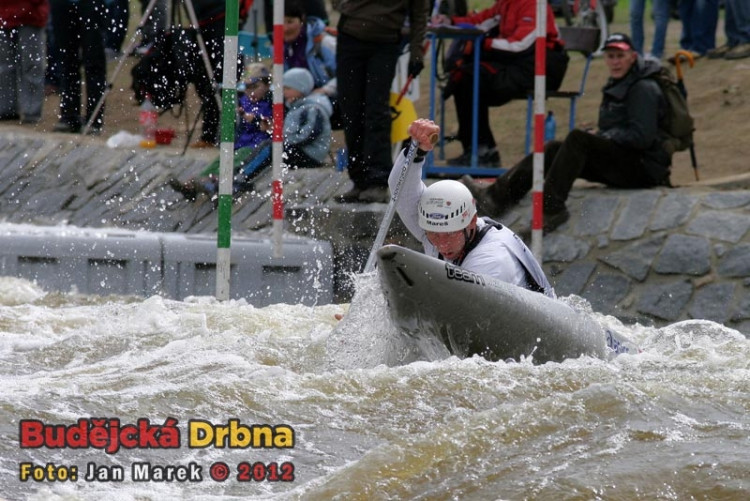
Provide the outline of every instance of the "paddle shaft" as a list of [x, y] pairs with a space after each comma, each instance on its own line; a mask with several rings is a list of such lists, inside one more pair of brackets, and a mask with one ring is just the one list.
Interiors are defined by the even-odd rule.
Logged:
[[417, 153], [418, 145], [414, 140], [411, 140], [406, 156], [405, 160], [396, 185], [392, 191], [390, 200], [378, 232], [364, 269], [364, 274], [373, 271], [376, 257], [376, 251], [382, 246], [396, 210], [396, 206], [401, 189], [405, 180], [406, 176]]

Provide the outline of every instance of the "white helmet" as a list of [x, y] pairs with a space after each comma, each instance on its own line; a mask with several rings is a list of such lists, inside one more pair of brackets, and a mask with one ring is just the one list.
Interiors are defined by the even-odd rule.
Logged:
[[434, 183], [425, 189], [419, 201], [418, 208], [419, 225], [422, 229], [427, 231], [444, 233], [457, 231], [465, 229], [471, 222], [476, 213], [475, 201], [469, 189], [460, 182], [452, 180], [443, 180]]

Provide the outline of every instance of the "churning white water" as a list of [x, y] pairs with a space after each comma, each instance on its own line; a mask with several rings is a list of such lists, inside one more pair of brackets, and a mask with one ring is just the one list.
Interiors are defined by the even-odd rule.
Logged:
[[[597, 317], [619, 329], [644, 348], [641, 354], [620, 356], [611, 362], [587, 358], [540, 365], [451, 358], [442, 346], [401, 337], [388, 322], [383, 298], [373, 277], [363, 277], [352, 305], [254, 307], [243, 301], [217, 302], [210, 298], [194, 298], [184, 301], [47, 293], [20, 279], [0, 278], [0, 497], [11, 500], [311, 499], [315, 500], [432, 499], [624, 499], [748, 499], [750, 490], [750, 342], [738, 332], [709, 321], [680, 322], [661, 329], [620, 325], [614, 318]], [[81, 419], [108, 435], [116, 427], [137, 432], [117, 435], [119, 450], [106, 452], [113, 444], [91, 430], [85, 441], [73, 432]], [[263, 425], [276, 441], [259, 448], [245, 439]], [[137, 427], [142, 422], [179, 432], [177, 442]], [[580, 297], [565, 299], [581, 308]], [[333, 316], [346, 313], [341, 323]]]

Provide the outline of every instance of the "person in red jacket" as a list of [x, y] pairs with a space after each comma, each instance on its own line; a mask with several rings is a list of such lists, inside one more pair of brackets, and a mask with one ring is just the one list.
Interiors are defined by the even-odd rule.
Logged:
[[0, 4], [0, 120], [19, 120], [23, 123], [33, 124], [38, 122], [41, 118], [44, 95], [44, 80], [46, 52], [44, 32], [48, 20], [50, 7], [48, 0], [3, 0]]
[[[478, 155], [480, 164], [490, 166], [500, 166], [500, 156], [489, 124], [489, 106], [500, 106], [533, 90], [535, 74], [536, 10], [536, 0], [497, 0], [493, 6], [472, 15], [462, 17], [439, 14], [432, 18], [433, 24], [462, 24], [479, 25], [488, 30], [488, 36], [484, 38], [480, 57], [478, 127]], [[462, 144], [464, 154], [447, 162], [454, 165], [468, 165], [471, 157], [472, 115], [473, 51], [469, 53], [452, 72], [444, 97], [454, 96], [459, 126], [458, 137]], [[547, 5], [546, 49], [546, 89], [555, 91], [560, 87], [567, 68], [568, 57], [563, 48], [552, 10]]]

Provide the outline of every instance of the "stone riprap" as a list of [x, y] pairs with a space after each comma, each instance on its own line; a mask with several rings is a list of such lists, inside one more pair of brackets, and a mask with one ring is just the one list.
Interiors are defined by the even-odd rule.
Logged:
[[[748, 335], [750, 327], [750, 191], [744, 189], [748, 183], [742, 180], [718, 186], [698, 186], [644, 190], [616, 190], [577, 184], [568, 201], [572, 219], [544, 239], [544, 266], [559, 295], [575, 294], [586, 298], [595, 310], [629, 321], [660, 325], [694, 317], [719, 321]], [[201, 198], [195, 202], [185, 201], [165, 184], [170, 175], [184, 180], [199, 173], [212, 158], [190, 152], [181, 156], [177, 150], [148, 150], [110, 149], [99, 141], [58, 134], [39, 135], [13, 131], [0, 131], [0, 219], [9, 222], [88, 227], [120, 227], [135, 230], [216, 233], [217, 219], [213, 200]], [[331, 242], [334, 247], [336, 298], [346, 302], [351, 296], [349, 275], [360, 270], [367, 258], [387, 205], [383, 204], [337, 204], [332, 198], [350, 188], [347, 175], [330, 167], [285, 172], [286, 232]], [[256, 191], [239, 197], [233, 207], [232, 226], [235, 233], [245, 235], [269, 234], [271, 225], [270, 188], [271, 172], [267, 172], [255, 182]], [[529, 225], [530, 202], [529, 197], [499, 220], [517, 231]], [[386, 241], [419, 249], [396, 217]]]

